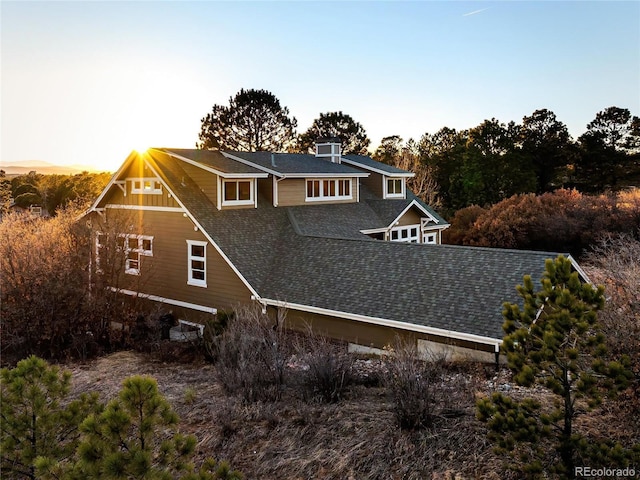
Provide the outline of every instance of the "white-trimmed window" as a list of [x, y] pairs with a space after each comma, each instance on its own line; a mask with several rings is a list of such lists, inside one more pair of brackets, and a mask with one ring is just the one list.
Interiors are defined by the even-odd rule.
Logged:
[[196, 286], [207, 287], [206, 278], [206, 250], [207, 242], [199, 241], [187, 240], [188, 254], [188, 275], [187, 284]]
[[306, 181], [306, 201], [310, 201], [344, 199], [352, 199], [352, 183], [351, 179], [311, 180], [310, 179]]
[[253, 205], [253, 181], [249, 179], [245, 180], [223, 180], [223, 188], [222, 205]]
[[108, 235], [101, 232], [97, 232], [95, 242], [95, 248], [96, 256], [95, 254], [96, 264], [96, 268], [98, 273], [102, 273], [101, 267], [100, 265], [102, 252], [104, 249], [108, 240]]
[[[123, 244], [125, 256], [125, 273], [135, 275], [140, 275], [141, 256], [153, 256], [153, 236], [130, 234], [120, 234], [119, 237], [123, 239]], [[99, 243], [102, 240], [98, 239]]]
[[162, 194], [162, 185], [158, 178], [134, 178], [130, 179], [131, 185], [131, 194]]
[[425, 233], [424, 236], [424, 243], [427, 244], [437, 244], [437, 233]]
[[408, 226], [395, 227], [391, 230], [390, 235], [390, 241], [400, 242], [420, 243], [420, 225], [406, 225]]
[[405, 182], [404, 178], [393, 178], [385, 177], [385, 198], [405, 198]]

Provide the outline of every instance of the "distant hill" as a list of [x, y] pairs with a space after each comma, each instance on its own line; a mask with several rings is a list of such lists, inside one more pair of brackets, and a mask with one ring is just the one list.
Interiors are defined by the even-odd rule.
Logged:
[[94, 167], [86, 165], [63, 165], [65, 166], [55, 165], [44, 161], [32, 160], [27, 160], [25, 161], [18, 161], [14, 162], [10, 165], [0, 165], [0, 169], [5, 171], [6, 175], [20, 175], [27, 174], [32, 171], [36, 171], [36, 173], [49, 175], [50, 174], [71, 175], [83, 172], [84, 171], [95, 172], [99, 171]]

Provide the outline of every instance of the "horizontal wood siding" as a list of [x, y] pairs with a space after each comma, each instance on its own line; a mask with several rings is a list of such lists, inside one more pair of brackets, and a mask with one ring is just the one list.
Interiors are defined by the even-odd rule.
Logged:
[[184, 162], [180, 164], [185, 171], [196, 183], [214, 205], [217, 205], [217, 175]]
[[273, 184], [275, 181], [273, 177], [263, 178], [258, 179], [258, 202], [264, 201], [271, 205], [273, 202]]
[[[402, 329], [396, 329], [389, 327], [335, 317], [292, 310], [288, 310], [286, 318], [286, 326], [290, 329], [305, 332], [309, 326], [317, 333], [334, 339], [380, 349], [393, 344], [398, 338], [415, 342], [419, 339], [434, 342], [439, 344], [456, 346], [478, 351], [494, 353], [493, 346], [422, 333], [417, 333]], [[269, 311], [275, 311], [275, 308], [270, 307]]]
[[383, 198], [383, 176], [377, 173], [369, 172], [370, 173], [369, 177], [363, 178], [361, 180], [362, 184], [369, 188], [377, 197]]
[[403, 216], [399, 218], [398, 222], [398, 226], [413, 225], [417, 224], [420, 225], [421, 221], [421, 216], [418, 210], [414, 207], [410, 208]]
[[306, 190], [306, 184], [304, 179], [285, 179], [278, 182], [277, 193], [278, 191], [278, 206], [284, 206], [303, 205], [305, 204]]
[[140, 269], [141, 273], [137, 279], [141, 293], [149, 294], [215, 308], [228, 308], [240, 302], [249, 302], [251, 295], [249, 290], [217, 251], [211, 243], [207, 244], [206, 252], [207, 264], [207, 288], [187, 285], [188, 273], [188, 249], [187, 240], [208, 241], [200, 231], [194, 231], [194, 225], [181, 213], [140, 211], [139, 216], [143, 231], [131, 232], [153, 236], [153, 257], [142, 256]]
[[[103, 207], [108, 204], [116, 204], [132, 206], [172, 207], [181, 207], [163, 186], [161, 194], [131, 194], [132, 182], [127, 180], [123, 187], [126, 189], [126, 196], [120, 186], [114, 184], [110, 189], [109, 193], [104, 197], [99, 206]], [[124, 180], [128, 178], [156, 178], [151, 170], [143, 166], [138, 158], [125, 172], [123, 172], [118, 180]]]
[[[326, 204], [349, 203], [357, 202], [358, 196], [358, 178], [352, 178], [352, 199], [344, 200], [331, 200], [306, 202], [306, 179], [284, 179], [278, 183], [278, 206], [310, 205], [315, 204]], [[317, 180], [323, 180], [321, 177]]]

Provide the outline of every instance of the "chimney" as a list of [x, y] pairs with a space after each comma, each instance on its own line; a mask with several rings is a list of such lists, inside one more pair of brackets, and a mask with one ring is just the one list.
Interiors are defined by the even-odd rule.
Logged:
[[321, 158], [334, 163], [341, 163], [341, 140], [337, 137], [324, 137], [322, 138], [318, 138], [316, 142], [316, 158]]

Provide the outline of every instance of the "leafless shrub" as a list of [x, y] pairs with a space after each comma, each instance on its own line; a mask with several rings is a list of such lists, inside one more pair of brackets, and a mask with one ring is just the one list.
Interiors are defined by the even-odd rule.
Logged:
[[[599, 315], [599, 321], [606, 340], [609, 353], [616, 359], [624, 355], [629, 357], [635, 380], [631, 393], [633, 397], [625, 399], [625, 403], [640, 409], [640, 241], [629, 235], [604, 235], [588, 256], [586, 268], [592, 282], [605, 285], [606, 305]], [[636, 429], [640, 430], [640, 423], [636, 422]], [[640, 239], [640, 230], [637, 235]]]
[[434, 427], [438, 419], [463, 415], [462, 410], [458, 404], [456, 390], [447, 384], [447, 355], [419, 351], [415, 343], [397, 340], [387, 360], [384, 382], [393, 399], [395, 418], [402, 429], [413, 430], [425, 428], [429, 429]]
[[284, 313], [280, 313], [275, 321], [256, 307], [243, 307], [236, 310], [223, 334], [218, 337], [214, 343], [218, 379], [227, 393], [240, 395], [245, 402], [268, 401], [278, 400], [281, 396], [285, 381], [285, 369], [290, 350], [283, 327]]
[[354, 380], [354, 356], [348, 353], [343, 345], [339, 345], [325, 337], [314, 332], [309, 327], [305, 336], [299, 336], [296, 345], [296, 351], [300, 360], [304, 365], [301, 376], [304, 398], [308, 400], [320, 400], [326, 403], [334, 403], [344, 398], [347, 390]]

